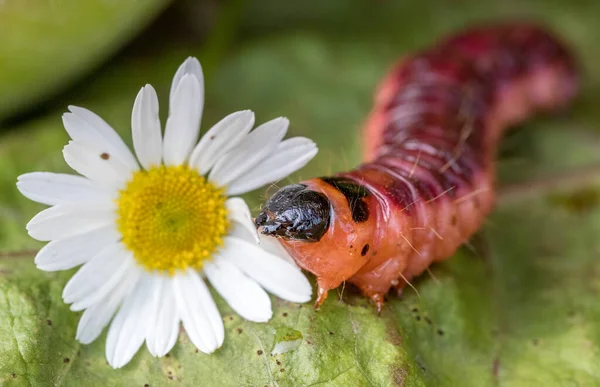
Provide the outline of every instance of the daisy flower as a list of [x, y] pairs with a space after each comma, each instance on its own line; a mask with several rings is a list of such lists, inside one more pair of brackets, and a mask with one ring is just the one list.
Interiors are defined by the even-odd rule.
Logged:
[[277, 118], [254, 128], [254, 114], [250, 111], [240, 111], [227, 116], [210, 129], [197, 142], [204, 101], [204, 81], [200, 62], [190, 57], [177, 70], [170, 89], [169, 116], [162, 136], [156, 92], [150, 85], [143, 86], [134, 101], [131, 124], [135, 156], [118, 135], [104, 120], [89, 110], [73, 106], [63, 116], [63, 123], [71, 139], [63, 151], [65, 161], [78, 175], [37, 172], [21, 175], [16, 186], [28, 198], [51, 207], [40, 212], [27, 225], [28, 234], [39, 241], [49, 241], [34, 258], [37, 268], [47, 271], [67, 270], [82, 265], [65, 286], [62, 297], [73, 311], [83, 311], [75, 337], [84, 344], [94, 341], [110, 323], [106, 341], [106, 357], [111, 367], [120, 368], [129, 362], [145, 341], [151, 355], [164, 356], [174, 346], [182, 323], [191, 342], [202, 352], [211, 353], [222, 345], [224, 338], [223, 321], [204, 280], [208, 280], [234, 311], [244, 318], [256, 322], [267, 322], [272, 315], [270, 299], [266, 291], [291, 302], [307, 302], [311, 296], [311, 285], [278, 244], [257, 234], [246, 202], [237, 196], [283, 178], [305, 165], [318, 152], [315, 144], [307, 138], [297, 137], [283, 140], [288, 127], [288, 119]]

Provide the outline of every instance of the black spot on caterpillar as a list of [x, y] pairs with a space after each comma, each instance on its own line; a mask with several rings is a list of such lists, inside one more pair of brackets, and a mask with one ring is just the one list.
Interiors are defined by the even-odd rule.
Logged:
[[356, 222], [363, 222], [367, 220], [369, 216], [369, 210], [367, 204], [362, 199], [370, 195], [369, 191], [363, 186], [349, 179], [337, 177], [326, 177], [320, 179], [334, 187], [344, 195], [351, 210], [352, 214], [352, 219]]

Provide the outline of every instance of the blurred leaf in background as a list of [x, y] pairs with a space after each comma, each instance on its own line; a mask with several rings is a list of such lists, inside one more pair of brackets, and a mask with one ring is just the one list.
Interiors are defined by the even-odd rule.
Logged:
[[[600, 81], [600, 51], [597, 47], [599, 1], [566, 2], [558, 0], [501, 1], [387, 1], [347, 0], [288, 2], [265, 0], [242, 2], [176, 2], [114, 59], [109, 59], [165, 5], [160, 2], [85, 2], [49, 1], [5, 2], [0, 3], [0, 94], [0, 116], [8, 120], [0, 141], [0, 280], [0, 380], [3, 385], [201, 386], [349, 386], [437, 385], [446, 386], [544, 386], [600, 384], [600, 234], [599, 181], [593, 180], [580, 192], [537, 191], [528, 196], [529, 181], [548, 179], [600, 162], [600, 117], [597, 111]], [[351, 288], [332, 294], [320, 311], [274, 299], [274, 318], [267, 324], [246, 323], [214, 293], [226, 325], [225, 345], [211, 356], [196, 352], [184, 333], [168, 358], [154, 359], [143, 349], [126, 368], [114, 371], [104, 361], [104, 337], [85, 347], [73, 340], [79, 316], [61, 302], [61, 290], [71, 273], [43, 273], [34, 268], [33, 253], [13, 253], [41, 247], [28, 237], [23, 226], [41, 207], [19, 196], [14, 186], [17, 174], [38, 170], [68, 172], [60, 152], [67, 139], [59, 117], [69, 103], [84, 106], [100, 114], [129, 141], [131, 107], [138, 89], [146, 83], [155, 84], [159, 97], [167, 95], [171, 74], [187, 55], [199, 56], [208, 71], [204, 128], [228, 113], [243, 109], [255, 109], [258, 122], [282, 115], [290, 118], [292, 132], [312, 137], [322, 148], [317, 158], [291, 181], [349, 168], [359, 162], [359, 129], [370, 107], [375, 86], [395, 59], [472, 23], [528, 18], [545, 23], [570, 42], [586, 70], [583, 94], [569, 114], [557, 117], [540, 117], [510, 136], [511, 151], [498, 168], [502, 185], [513, 184], [511, 200], [503, 200], [478, 237], [451, 260], [433, 267], [434, 279], [426, 275], [415, 282], [420, 298], [409, 289], [401, 299], [391, 295], [382, 316]], [[269, 355], [281, 339], [293, 333], [296, 349], [282, 354]], [[248, 198], [257, 210], [266, 193], [263, 189]], [[27, 64], [21, 70], [11, 60]], [[100, 71], [89, 72], [103, 61]], [[85, 74], [86, 81], [72, 83]], [[43, 99], [47, 110], [38, 110]], [[60, 97], [44, 100], [61, 91]]]
[[62, 0], [51, 1], [45, 0], [5, 0], [0, 3], [0, 119], [8, 115], [25, 110], [86, 74], [94, 67], [104, 62], [141, 30], [168, 4], [169, 0], [88, 0], [84, 1]]

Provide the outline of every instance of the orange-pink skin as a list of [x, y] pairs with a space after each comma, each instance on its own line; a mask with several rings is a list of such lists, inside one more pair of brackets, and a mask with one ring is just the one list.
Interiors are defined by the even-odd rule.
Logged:
[[[573, 90], [573, 77], [563, 65], [549, 63], [547, 66], [512, 82], [500, 90], [494, 108], [486, 115], [487, 133], [485, 156], [488, 162], [473, 174], [470, 187], [459, 187], [454, 198], [444, 194], [428, 203], [420, 200], [413, 202], [415, 216], [407, 216], [405, 209], [387, 201], [378, 201], [374, 194], [366, 198], [371, 213], [367, 220], [361, 223], [354, 222], [346, 198], [335, 188], [319, 179], [312, 179], [301, 182], [311, 189], [323, 193], [331, 202], [333, 215], [327, 232], [320, 241], [312, 243], [280, 239], [281, 243], [302, 268], [316, 275], [318, 284], [317, 307], [325, 300], [328, 291], [348, 282], [356, 285], [381, 308], [384, 295], [393, 287], [401, 289], [413, 278], [421, 274], [434, 262], [447, 259], [481, 227], [485, 217], [492, 209], [495, 201], [494, 185], [496, 146], [503, 129], [525, 119], [534, 111], [557, 108], [566, 103], [572, 95], [565, 95], [565, 90]], [[364, 162], [372, 161], [382, 139], [385, 117], [383, 108], [398, 91], [396, 69], [382, 83], [376, 95], [374, 108], [367, 121], [364, 133]], [[367, 166], [363, 170], [370, 175], [370, 180], [383, 185], [390, 176]], [[361, 255], [361, 251], [367, 243], [369, 247], [366, 255]]]

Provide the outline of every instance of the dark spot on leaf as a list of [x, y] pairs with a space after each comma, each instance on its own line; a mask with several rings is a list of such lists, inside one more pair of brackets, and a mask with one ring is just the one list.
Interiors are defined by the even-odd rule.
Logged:
[[350, 247], [351, 250], [353, 247], [353, 245], [348, 246]]
[[263, 351], [261, 350], [257, 350], [257, 355], [261, 356], [263, 353]]
[[536, 338], [535, 337], [532, 341], [533, 345], [536, 346], [539, 344], [539, 340]]
[[406, 380], [407, 372], [403, 367], [392, 364], [390, 366], [390, 371], [392, 378], [394, 387], [395, 386], [403, 386], [406, 384]]
[[276, 360], [276, 364], [279, 365], [281, 365], [281, 362], [278, 360]]
[[308, 340], [306, 341], [308, 345], [312, 345], [313, 344], [312, 341]]
[[424, 319], [427, 323], [431, 325], [432, 323], [431, 319], [427, 317], [424, 317]]
[[438, 335], [442, 336], [444, 335], [444, 331], [442, 329], [438, 329], [437, 332]]
[[176, 378], [173, 376], [168, 376], [168, 379], [173, 380]]
[[12, 373], [10, 374], [11, 378], [15, 378], [18, 376], [14, 373]]
[[238, 335], [239, 333], [240, 335], [243, 331], [242, 328], [237, 328]]
[[385, 337], [388, 342], [395, 346], [402, 346], [403, 342], [402, 341], [402, 337], [399, 333], [397, 326], [398, 326], [396, 322], [393, 321], [396, 319], [386, 319], [386, 333]]
[[416, 318], [417, 321], [420, 321], [421, 320], [421, 316], [417, 315]]
[[164, 356], [167, 358], [171, 357], [170, 356], [170, 354], [168, 353]]
[[416, 307], [412, 309], [412, 312], [417, 313], [418, 311], [418, 307], [417, 309]]
[[64, 363], [69, 363], [70, 361], [71, 360], [67, 357], [66, 356], [63, 360]]
[[284, 317], [287, 317], [289, 315], [287, 314], [289, 313], [286, 312], [282, 313], [283, 318]]
[[282, 368], [281, 367], [280, 372], [284, 372], [284, 369]]
[[145, 385], [144, 383], [144, 387], [150, 387], [150, 385], [146, 383]]
[[199, 350], [197, 349], [195, 349], [195, 353], [199, 353]]
[[105, 152], [104, 152], [100, 154], [100, 158], [103, 160], [108, 160], [110, 158], [110, 154]]
[[213, 140], [217, 137], [215, 135], [211, 135], [210, 138], [210, 140]]
[[451, 223], [454, 227], [457, 223], [457, 219], [456, 215], [453, 215], [451, 219]]
[[492, 374], [497, 380], [499, 371], [500, 365], [500, 359], [497, 357], [496, 357], [493, 362], [492, 367]]
[[51, 326], [52, 325], [52, 321], [49, 319], [47, 319], [46, 323], [47, 321], [47, 325]]
[[362, 249], [361, 252], [361, 256], [365, 256], [368, 252], [370, 247], [369, 244], [365, 244]]
[[235, 320], [234, 319], [233, 316], [230, 316], [229, 319], [231, 321]]
[[563, 209], [573, 213], [581, 214], [599, 205], [600, 203], [600, 188], [587, 187], [568, 194], [558, 194], [549, 196], [548, 200], [553, 204], [563, 208]]
[[329, 335], [334, 335], [334, 333], [330, 331], [329, 332], [328, 331]]

